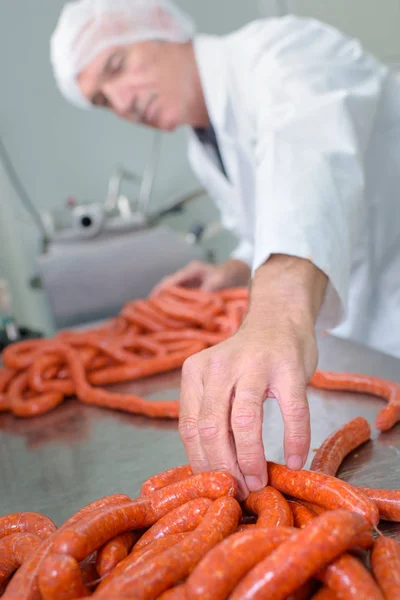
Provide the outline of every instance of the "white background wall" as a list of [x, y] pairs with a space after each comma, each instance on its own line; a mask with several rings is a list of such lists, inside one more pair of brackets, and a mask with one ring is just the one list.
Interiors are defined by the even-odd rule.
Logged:
[[[64, 2], [60, 0], [42, 0], [35, 2], [24, 0], [3, 0], [0, 27], [0, 135], [5, 143], [20, 177], [38, 208], [43, 211], [62, 205], [70, 194], [81, 200], [99, 200], [105, 197], [108, 178], [117, 163], [141, 173], [150, 149], [152, 133], [142, 128], [129, 125], [102, 111], [83, 112], [69, 105], [60, 95], [54, 84], [49, 61], [49, 38]], [[326, 20], [361, 39], [368, 48], [389, 62], [400, 62], [400, 0], [290, 0], [286, 2], [277, 0], [177, 0], [179, 4], [193, 15], [200, 31], [223, 34], [261, 16], [279, 14], [279, 7], [286, 5], [292, 11]], [[35, 257], [38, 251], [38, 236], [0, 165], [0, 276], [8, 279], [13, 295], [16, 316], [20, 322], [35, 328], [47, 329], [50, 324], [46, 300], [42, 292], [30, 290], [26, 282], [35, 272]], [[185, 136], [182, 131], [164, 136], [162, 153], [156, 185], [155, 202], [162, 204], [164, 200], [196, 187], [197, 183], [189, 169], [185, 154]], [[206, 200], [202, 208], [207, 215], [215, 214], [210, 202]]]

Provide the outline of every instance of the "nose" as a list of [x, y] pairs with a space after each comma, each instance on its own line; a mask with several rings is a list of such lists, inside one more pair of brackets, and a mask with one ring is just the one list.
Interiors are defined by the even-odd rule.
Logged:
[[131, 117], [134, 105], [135, 95], [131, 87], [127, 86], [123, 81], [114, 80], [103, 84], [103, 92], [105, 95], [113, 110], [122, 117]]

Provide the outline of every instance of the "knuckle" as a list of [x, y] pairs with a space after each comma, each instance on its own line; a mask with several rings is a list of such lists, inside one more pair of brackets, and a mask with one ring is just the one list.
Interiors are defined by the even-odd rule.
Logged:
[[199, 434], [201, 438], [205, 440], [212, 441], [219, 439], [221, 434], [222, 429], [222, 425], [221, 421], [217, 416], [213, 415], [206, 416], [208, 417], [199, 418], [198, 427]]
[[306, 403], [300, 402], [294, 400], [286, 403], [282, 408], [284, 415], [292, 421], [294, 422], [299, 421], [303, 421], [308, 418], [309, 412], [308, 404]]
[[199, 361], [197, 356], [191, 356], [183, 362], [181, 374], [182, 374], [182, 379], [192, 379], [198, 374], [199, 370]]
[[251, 409], [247, 407], [240, 408], [235, 410], [235, 407], [233, 406], [231, 419], [232, 427], [236, 430], [248, 431], [253, 429], [257, 425], [259, 424], [259, 417], [256, 411]]
[[219, 351], [215, 351], [209, 356], [207, 365], [210, 375], [216, 375], [216, 376], [220, 375], [223, 370], [227, 367], [228, 361], [227, 357], [224, 352]]
[[196, 418], [185, 417], [181, 417], [179, 423], [178, 429], [179, 433], [183, 440], [190, 441], [198, 437], [199, 433], [198, 424]]

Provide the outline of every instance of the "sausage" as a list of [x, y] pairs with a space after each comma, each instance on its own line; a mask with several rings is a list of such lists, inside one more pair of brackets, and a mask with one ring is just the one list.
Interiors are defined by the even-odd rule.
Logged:
[[21, 532], [23, 533], [14, 533], [5, 537], [0, 540], [0, 586], [11, 576], [13, 572], [21, 566], [32, 552], [37, 548], [41, 541], [39, 537], [31, 533]]
[[153, 476], [148, 479], [142, 484], [140, 494], [142, 496], [148, 495], [155, 491], [173, 483], [187, 479], [194, 475], [190, 465], [183, 465], [168, 470]]
[[195, 531], [186, 534], [185, 538], [167, 551], [143, 562], [130, 570], [125, 570], [121, 576], [104, 580], [95, 592], [94, 597], [106, 598], [110, 595], [124, 592], [135, 589], [135, 600], [149, 600], [155, 598], [174, 585], [184, 580], [197, 564], [215, 545], [235, 531], [239, 521], [241, 512], [240, 505], [234, 498], [228, 496], [219, 498], [212, 503], [207, 513]]
[[383, 593], [385, 600], [395, 600], [400, 598], [400, 544], [394, 539], [383, 536], [379, 536], [374, 542], [371, 553], [371, 565], [372, 571]]
[[33, 534], [42, 540], [50, 536], [57, 528], [54, 522], [48, 517], [39, 513], [29, 512], [18, 512], [0, 517], [0, 538], [16, 533], [22, 533], [24, 532]]
[[105, 385], [127, 381], [165, 372], [181, 367], [184, 361], [192, 355], [203, 350], [206, 346], [205, 342], [194, 340], [192, 346], [186, 350], [165, 356], [151, 358], [145, 361], [144, 364], [134, 365], [126, 365], [107, 368], [97, 372], [89, 373], [88, 380], [93, 386]]
[[151, 334], [151, 338], [163, 342], [168, 343], [172, 341], [189, 340], [187, 341], [194, 340], [201, 341], [210, 346], [214, 345], [224, 340], [227, 337], [218, 332], [211, 332], [188, 328], [190, 329], [182, 329], [178, 331], [162, 331]]
[[336, 373], [328, 371], [319, 371], [317, 370], [309, 382], [311, 386], [321, 389], [338, 390], [366, 393], [380, 397], [390, 402], [378, 415], [375, 422], [376, 428], [382, 431], [387, 430], [394, 426], [400, 418], [400, 385], [394, 382], [371, 376], [352, 373]]
[[222, 600], [228, 597], [238, 583], [250, 570], [254, 566], [267, 556], [281, 544], [295, 534], [296, 530], [291, 527], [273, 527], [269, 529], [256, 528], [233, 534], [216, 546], [202, 559], [189, 576], [186, 582], [187, 595], [190, 599], [217, 600]]
[[161, 553], [170, 548], [183, 539], [184, 539], [187, 533], [178, 533], [176, 534], [171, 534], [154, 540], [148, 544], [138, 549], [135, 547], [131, 553], [123, 562], [120, 567], [121, 573], [133, 563], [137, 564], [141, 561], [146, 560]]
[[128, 503], [106, 507], [90, 513], [73, 525], [65, 528], [54, 542], [52, 552], [62, 554], [67, 554], [80, 561], [102, 546], [108, 541], [116, 536], [134, 529], [140, 529], [152, 525], [156, 520], [155, 515], [148, 500], [143, 498], [134, 500]]
[[347, 483], [328, 475], [307, 470], [293, 471], [280, 464], [269, 462], [267, 466], [268, 470], [268, 480], [270, 484], [281, 492], [319, 505], [331, 509], [341, 508], [356, 512], [364, 516], [374, 527], [379, 521], [379, 512], [377, 506], [359, 490]]
[[400, 490], [385, 490], [353, 486], [359, 490], [375, 503], [379, 511], [381, 519], [389, 521], [400, 522]]
[[316, 453], [311, 463], [310, 470], [319, 472], [335, 476], [345, 456], [361, 445], [369, 440], [371, 435], [371, 429], [365, 418], [358, 417], [350, 421], [334, 432], [326, 439]]
[[292, 512], [288, 503], [281, 493], [270, 486], [268, 486], [259, 491], [250, 493], [243, 505], [246, 510], [258, 515], [257, 524], [258, 527], [289, 526], [293, 526], [293, 517]]
[[40, 592], [43, 600], [74, 600], [85, 596], [90, 595], [89, 589], [83, 584], [82, 575], [78, 562], [70, 556], [55, 554], [51, 554], [45, 558], [41, 566], [38, 579]]
[[43, 394], [39, 394], [29, 398], [29, 402], [23, 397], [28, 388], [28, 371], [23, 371], [14, 377], [9, 386], [7, 394], [11, 410], [15, 416], [22, 417], [29, 417], [41, 415], [46, 413], [58, 406], [63, 400], [63, 394], [58, 392], [51, 392]]
[[293, 521], [294, 527], [298, 528], [302, 528], [305, 526], [317, 516], [316, 512], [310, 508], [295, 501], [289, 500], [288, 503], [291, 509], [293, 517]]
[[250, 530], [255, 528], [258, 526], [254, 523], [253, 525], [252, 523], [246, 524], [240, 524], [239, 522], [236, 532], [240, 532]]
[[170, 298], [162, 298], [152, 297], [149, 301], [151, 305], [167, 316], [191, 325], [201, 327], [209, 331], [215, 331], [215, 315], [218, 310], [211, 307], [206, 311], [204, 308], [199, 311], [189, 306], [185, 306], [184, 303], [180, 303]]
[[18, 570], [8, 585], [4, 594], [1, 600], [41, 600], [38, 584], [38, 573], [43, 560], [49, 555], [58, 536], [62, 534], [64, 530], [92, 512], [100, 510], [115, 503], [119, 505], [126, 501], [130, 502], [130, 498], [122, 494], [117, 494], [104, 497], [95, 501], [79, 510], [73, 515], [57, 530], [50, 536], [44, 540], [37, 549], [23, 564]]
[[171, 511], [159, 520], [149, 529], [143, 535], [136, 545], [136, 549], [140, 549], [156, 539], [169, 535], [179, 533], [184, 533], [192, 531], [198, 526], [212, 502], [209, 498], [197, 498], [182, 505]]
[[10, 410], [10, 404], [7, 393], [7, 389], [10, 383], [16, 375], [18, 373], [14, 369], [0, 368], [0, 412], [4, 412]]
[[356, 513], [344, 510], [332, 510], [318, 516], [304, 528], [296, 530], [296, 534], [284, 542], [268, 556], [256, 565], [241, 581], [237, 586], [231, 596], [231, 600], [246, 600], [250, 598], [256, 600], [267, 597], [276, 600], [284, 600], [311, 578], [314, 574], [337, 558], [344, 552], [353, 546], [358, 535], [369, 528], [369, 524], [366, 518]]
[[121, 534], [110, 540], [100, 548], [97, 554], [96, 567], [98, 573], [100, 577], [103, 577], [113, 570], [113, 568], [127, 556], [135, 543], [136, 543], [140, 536], [139, 532], [126, 532], [128, 533]]
[[335, 591], [338, 596], [343, 600], [384, 600], [382, 593], [370, 573], [358, 559], [349, 554], [344, 554], [329, 565], [320, 573], [317, 576], [326, 586]]
[[188, 600], [188, 598], [186, 592], [186, 588], [185, 584], [181, 584], [179, 585], [174, 587], [170, 589], [158, 596], [158, 600]]
[[322, 587], [313, 597], [312, 595], [312, 600], [340, 600], [334, 591], [326, 587]]
[[238, 287], [234, 288], [224, 289], [216, 292], [217, 296], [219, 296], [224, 302], [228, 302], [234, 300], [243, 300], [247, 302], [249, 298], [249, 292], [248, 288], [244, 287]]
[[205, 472], [191, 477], [183, 481], [179, 481], [152, 493], [148, 498], [155, 515], [155, 520], [159, 520], [172, 510], [194, 498], [207, 498], [215, 500], [223, 496], [236, 496], [237, 492], [237, 484], [235, 479], [227, 473], [215, 472]]

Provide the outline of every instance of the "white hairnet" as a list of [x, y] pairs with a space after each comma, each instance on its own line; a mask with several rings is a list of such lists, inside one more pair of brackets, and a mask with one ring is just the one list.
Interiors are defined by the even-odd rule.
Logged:
[[52, 66], [58, 86], [67, 99], [81, 107], [90, 108], [91, 104], [81, 93], [77, 80], [79, 73], [102, 51], [109, 47], [148, 40], [159, 40], [175, 42], [187, 42], [193, 37], [195, 28], [193, 21], [170, 0], [76, 0], [65, 4], [50, 42]]

